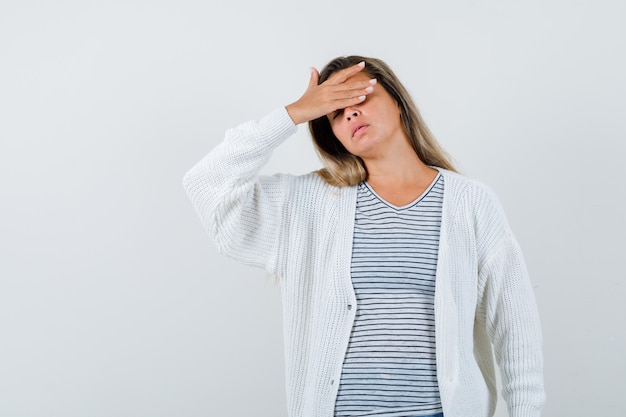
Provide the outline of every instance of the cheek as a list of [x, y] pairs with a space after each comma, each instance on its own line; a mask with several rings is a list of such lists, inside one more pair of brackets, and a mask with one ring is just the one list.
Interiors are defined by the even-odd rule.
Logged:
[[336, 122], [338, 123], [331, 123], [331, 127], [332, 131], [337, 138], [341, 141], [343, 142], [343, 138], [347, 137], [346, 136], [346, 127], [341, 124], [342, 123]]
[[350, 152], [350, 142], [346, 135], [345, 131], [340, 130], [342, 129], [333, 128], [333, 132], [338, 141], [344, 148]]

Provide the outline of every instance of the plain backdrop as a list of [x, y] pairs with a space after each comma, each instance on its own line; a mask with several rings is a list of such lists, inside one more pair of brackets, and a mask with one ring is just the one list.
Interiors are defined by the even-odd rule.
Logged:
[[[297, 100], [307, 85], [310, 66], [321, 67], [337, 55], [358, 54], [383, 58], [411, 91], [428, 124], [463, 173], [483, 181], [497, 192], [525, 254], [539, 304], [545, 339], [546, 416], [626, 416], [624, 401], [626, 365], [625, 219], [626, 7], [622, 1], [429, 1], [345, 2], [152, 0], [64, 1], [2, 0], [0, 12], [0, 417], [200, 416], [285, 416], [280, 291], [262, 270], [244, 267], [218, 254], [199, 221], [180, 184], [185, 172], [221, 140], [226, 129]], [[305, 125], [275, 152], [264, 172], [305, 173], [320, 167]], [[497, 416], [507, 415], [500, 401]]]

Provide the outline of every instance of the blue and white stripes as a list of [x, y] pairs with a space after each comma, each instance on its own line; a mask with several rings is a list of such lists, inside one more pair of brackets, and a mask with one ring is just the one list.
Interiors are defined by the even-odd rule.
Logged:
[[443, 199], [444, 178], [439, 174], [425, 192], [409, 205], [397, 207], [385, 202], [365, 182], [358, 187], [351, 272], [358, 305], [357, 313], [345, 358], [335, 408], [335, 416], [372, 416], [383, 417], [431, 415], [442, 411], [436, 375], [434, 300], [436, 269]]

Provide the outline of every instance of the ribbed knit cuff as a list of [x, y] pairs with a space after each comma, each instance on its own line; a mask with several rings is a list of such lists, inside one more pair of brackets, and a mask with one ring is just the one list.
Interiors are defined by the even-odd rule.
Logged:
[[521, 405], [509, 408], [509, 417], [541, 417], [541, 410], [536, 407], [528, 405]]

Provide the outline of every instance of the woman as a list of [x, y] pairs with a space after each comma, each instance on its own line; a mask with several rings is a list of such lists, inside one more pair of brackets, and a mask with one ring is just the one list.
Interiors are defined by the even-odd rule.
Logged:
[[[289, 416], [410, 416], [484, 417], [494, 414], [496, 394], [493, 352], [501, 368], [503, 394], [511, 417], [539, 416], [543, 401], [541, 334], [533, 293], [519, 248], [494, 195], [482, 184], [457, 174], [420, 117], [407, 91], [384, 61], [352, 55], [332, 60], [320, 74], [313, 68], [308, 88], [299, 100], [264, 117], [227, 131], [226, 139], [185, 175], [184, 185], [198, 213], [221, 252], [247, 264], [258, 266], [279, 277], [283, 296], [287, 396]], [[296, 131], [296, 125], [307, 122], [326, 168], [304, 176], [278, 175], [258, 176], [273, 149]]]

